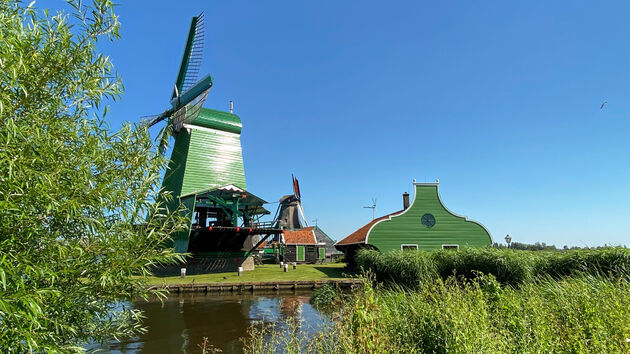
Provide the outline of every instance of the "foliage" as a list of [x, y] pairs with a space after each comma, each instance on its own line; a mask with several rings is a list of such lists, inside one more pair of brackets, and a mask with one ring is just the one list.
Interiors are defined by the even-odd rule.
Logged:
[[[509, 245], [509, 249], [534, 251], [541, 250], [549, 250], [553, 251], [557, 250], [556, 245], [548, 245], [544, 242], [537, 242], [533, 244], [529, 244], [517, 242], [513, 242]], [[493, 243], [491, 247], [502, 249], [508, 248], [506, 245], [498, 243]]]
[[503, 284], [517, 285], [529, 281], [531, 278], [535, 262], [535, 256], [530, 253], [508, 250], [499, 250], [487, 248], [481, 249], [466, 248], [458, 251], [443, 250], [430, 254], [425, 255], [435, 260], [438, 274], [444, 279], [452, 275], [462, 276], [468, 279], [475, 278], [477, 273], [492, 274], [497, 280]]
[[630, 250], [623, 248], [617, 247], [615, 248], [601, 248], [589, 250], [583, 250], [556, 252], [547, 253], [540, 257], [536, 271], [538, 275], [547, 275], [558, 278], [575, 275], [576, 274], [586, 273], [597, 276], [605, 276], [630, 278]]
[[397, 251], [384, 254], [378, 251], [365, 249], [360, 251], [356, 257], [356, 264], [365, 271], [372, 273], [375, 277], [376, 281], [390, 283], [405, 287], [412, 288], [419, 286], [421, 282], [435, 277], [437, 273], [434, 261], [426, 252], [404, 251]]
[[588, 276], [555, 281], [550, 279], [533, 281], [518, 288], [501, 286], [492, 276], [481, 275], [472, 281], [463, 283], [453, 277], [443, 280], [438, 278], [424, 283], [415, 292], [399, 289], [374, 289], [369, 284], [349, 298], [339, 315], [331, 325], [314, 336], [306, 337], [300, 333], [285, 333], [252, 338], [247, 352], [268, 352], [273, 339], [293, 344], [293, 348], [306, 348], [308, 352], [350, 353], [379, 352], [405, 353], [410, 352], [445, 353], [491, 352], [556, 353], [573, 352], [624, 353], [630, 351], [630, 345], [626, 339], [630, 330], [630, 284], [625, 280], [613, 280]]
[[438, 277], [444, 280], [451, 276], [473, 279], [480, 274], [490, 274], [502, 284], [516, 286], [530, 282], [538, 278], [550, 277], [558, 279], [569, 276], [588, 274], [630, 279], [630, 250], [618, 247], [583, 250], [543, 252], [522, 251], [490, 248], [480, 249], [443, 250], [431, 252], [420, 251], [394, 252], [385, 254], [372, 250], [361, 250], [356, 257], [357, 264], [365, 271], [373, 274], [378, 282], [391, 284], [411, 289], [415, 288], [428, 280]]
[[146, 129], [128, 124], [113, 133], [106, 124], [107, 102], [121, 96], [122, 85], [108, 57], [96, 52], [99, 39], [118, 39], [118, 23], [110, 0], [96, 0], [84, 7], [80, 1], [69, 1], [71, 15], [40, 10], [16, 0], [1, 0], [0, 5], [0, 323], [0, 352], [57, 352], [80, 351], [79, 345], [87, 341], [134, 334], [142, 330], [139, 322], [141, 314], [129, 308], [115, 309], [118, 300], [147, 295], [142, 277], [147, 275], [151, 266], [179, 259], [171, 250], [159, 248], [170, 234], [181, 229], [183, 220], [175, 211], [168, 213], [154, 202], [164, 158], [155, 152]]
[[340, 297], [339, 291], [332, 286], [328, 284], [314, 290], [310, 302], [315, 307], [329, 306], [336, 302]]

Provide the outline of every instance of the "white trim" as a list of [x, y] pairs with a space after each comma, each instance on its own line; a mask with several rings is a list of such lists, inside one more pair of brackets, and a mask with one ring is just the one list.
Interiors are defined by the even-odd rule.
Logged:
[[449, 248], [445, 248], [445, 246], [451, 248], [452, 248], [454, 245], [456, 249], [459, 249], [459, 244], [442, 244], [442, 249], [447, 249]]
[[490, 238], [491, 242], [492, 245], [494, 242], [492, 235], [490, 232], [484, 225], [477, 221], [468, 219], [468, 217], [466, 216], [457, 214], [448, 209], [444, 203], [442, 202], [439, 190], [439, 186], [437, 186], [437, 193], [438, 199], [440, 203], [445, 209], [448, 212], [454, 216], [458, 217], [463, 218], [467, 221], [477, 224], [483, 228], [488, 234]]
[[404, 247], [415, 247], [417, 251], [419, 249], [418, 244], [401, 244], [401, 250], [404, 250]]
[[390, 215], [385, 219], [378, 221], [371, 226], [370, 228], [367, 232], [364, 243], [368, 245], [368, 239], [371, 232], [374, 227], [378, 224], [382, 222], [391, 220], [394, 217], [402, 215], [411, 210], [416, 200], [417, 195], [417, 191], [415, 187], [415, 185], [420, 183], [418, 183], [414, 182], [414, 197], [410, 205], [400, 213], [394, 215]]
[[416, 186], [436, 186], [436, 190], [438, 199], [441, 205], [447, 212], [456, 217], [464, 218], [464, 220], [474, 223], [482, 227], [488, 234], [492, 245], [494, 242], [492, 235], [488, 229], [484, 225], [479, 222], [473, 220], [469, 220], [468, 217], [454, 213], [445, 206], [441, 199], [439, 188], [439, 182], [417, 182], [413, 181], [414, 189], [414, 197], [410, 205], [404, 210], [400, 213], [388, 216], [388, 217], [373, 224], [368, 231], [366, 235], [364, 243], [368, 245], [368, 239], [371, 232], [374, 227], [378, 224], [382, 222], [391, 220], [394, 217], [400, 216], [404, 214], [412, 208], [416, 200], [417, 196], [417, 190]]
[[214, 133], [226, 135], [235, 135], [240, 137], [240, 134], [238, 133], [229, 132], [221, 130], [210, 128], [194, 125], [187, 124], [183, 124], [182, 127], [186, 128], [188, 130], [197, 130]]

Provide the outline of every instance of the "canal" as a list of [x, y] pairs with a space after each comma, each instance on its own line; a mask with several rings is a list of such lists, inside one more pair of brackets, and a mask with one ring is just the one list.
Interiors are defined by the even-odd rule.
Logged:
[[197, 293], [171, 294], [163, 303], [158, 300], [134, 302], [133, 306], [144, 311], [146, 318], [143, 323], [148, 329], [147, 333], [136, 338], [122, 342], [113, 342], [99, 348], [114, 353], [200, 353], [204, 338], [207, 338], [207, 347], [220, 350], [224, 353], [241, 353], [243, 349], [242, 338], [246, 336], [248, 328], [254, 323], [278, 324], [281, 329], [289, 319], [299, 319], [299, 330], [309, 334], [316, 332], [329, 322], [329, 317], [311, 306], [309, 302], [312, 292], [308, 291], [295, 291], [283, 293], [251, 293], [235, 294]]

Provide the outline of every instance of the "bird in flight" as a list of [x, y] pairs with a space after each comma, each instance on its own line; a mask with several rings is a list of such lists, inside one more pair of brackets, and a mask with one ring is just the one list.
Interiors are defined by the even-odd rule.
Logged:
[[605, 101], [601, 104], [600, 109], [604, 109], [603, 108], [607, 102], [608, 101]]

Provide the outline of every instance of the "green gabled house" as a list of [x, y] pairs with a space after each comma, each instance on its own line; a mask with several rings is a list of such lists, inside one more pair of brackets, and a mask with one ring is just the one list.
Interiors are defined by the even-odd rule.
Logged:
[[335, 244], [336, 248], [345, 253], [347, 259], [353, 259], [355, 252], [362, 248], [370, 248], [386, 252], [397, 250], [419, 250], [456, 249], [466, 247], [486, 247], [492, 244], [492, 238], [489, 231], [482, 224], [452, 212], [442, 203], [439, 193], [439, 182], [431, 183], [418, 183], [414, 182], [415, 196], [410, 205], [408, 193], [403, 194], [403, 209], [373, 220]]

